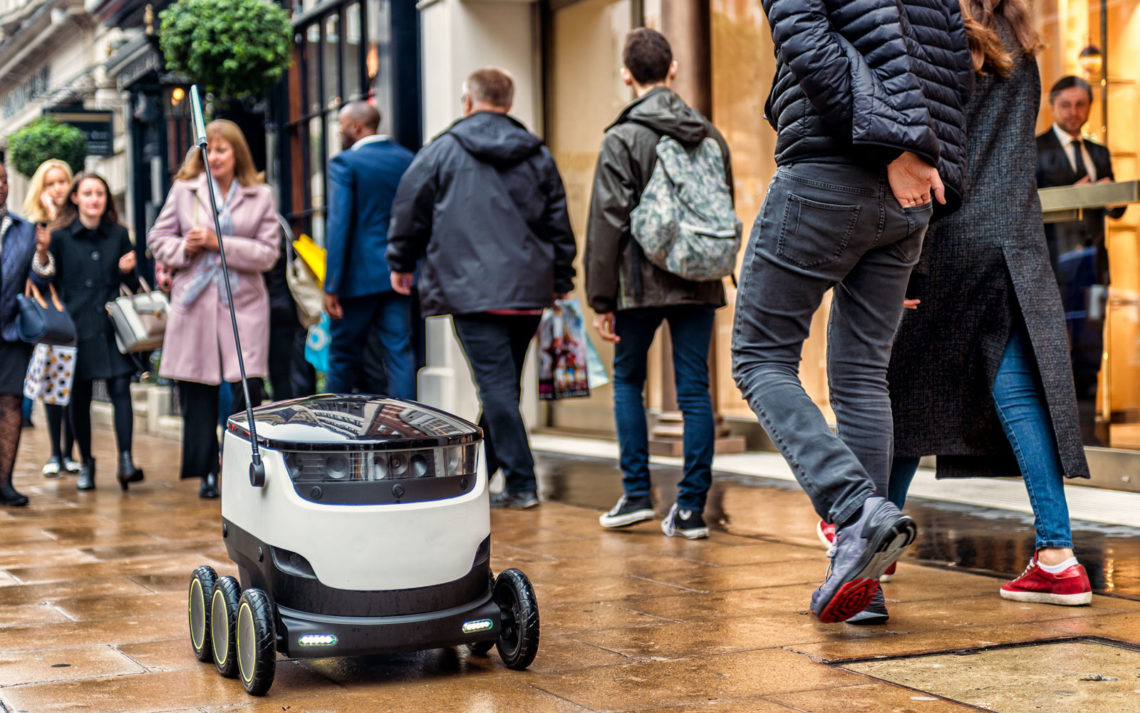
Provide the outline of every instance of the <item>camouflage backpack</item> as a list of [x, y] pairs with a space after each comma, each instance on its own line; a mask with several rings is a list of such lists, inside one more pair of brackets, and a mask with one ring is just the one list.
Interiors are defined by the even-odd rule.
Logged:
[[734, 212], [720, 144], [709, 136], [688, 151], [672, 137], [663, 135], [656, 146], [657, 162], [637, 207], [630, 213], [631, 233], [651, 262], [664, 270], [691, 281], [707, 281], [721, 278], [733, 272], [741, 239], [742, 224]]

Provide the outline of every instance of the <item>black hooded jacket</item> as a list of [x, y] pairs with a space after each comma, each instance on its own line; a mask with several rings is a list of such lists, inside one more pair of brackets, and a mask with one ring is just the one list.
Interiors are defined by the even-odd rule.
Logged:
[[587, 229], [585, 266], [588, 301], [596, 313], [607, 313], [626, 309], [692, 304], [725, 305], [725, 296], [722, 280], [691, 282], [655, 266], [644, 255], [630, 233], [630, 214], [638, 204], [656, 163], [656, 146], [662, 135], [669, 135], [685, 146], [692, 146], [707, 137], [713, 137], [721, 146], [730, 192], [734, 189], [728, 145], [715, 127], [668, 88], [660, 87], [650, 91], [630, 104], [607, 130], [600, 149], [593, 185]]
[[958, 0], [762, 0], [770, 24], [778, 66], [764, 111], [778, 134], [775, 155], [777, 165], [822, 158], [885, 165], [906, 150], [937, 167], [947, 192], [948, 210], [960, 203], [965, 177], [965, 104], [973, 89], [973, 68]]
[[542, 141], [509, 116], [495, 112], [479, 112], [458, 121], [419, 152], [401, 180], [393, 203], [386, 258], [392, 271], [413, 272], [422, 259], [418, 284], [424, 315], [468, 314], [495, 310], [530, 310], [552, 305], [555, 294], [569, 292], [573, 285], [576, 244], [569, 222], [563, 184], [552, 157]]

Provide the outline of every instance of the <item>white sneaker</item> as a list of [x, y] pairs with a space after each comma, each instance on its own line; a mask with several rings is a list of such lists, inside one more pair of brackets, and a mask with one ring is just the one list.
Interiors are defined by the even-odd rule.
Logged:
[[654, 513], [649, 496], [630, 499], [623, 494], [613, 508], [599, 517], [599, 523], [602, 527], [611, 529], [630, 526], [654, 518]]
[[58, 477], [61, 471], [61, 463], [54, 455], [43, 467], [41, 472], [46, 477]]

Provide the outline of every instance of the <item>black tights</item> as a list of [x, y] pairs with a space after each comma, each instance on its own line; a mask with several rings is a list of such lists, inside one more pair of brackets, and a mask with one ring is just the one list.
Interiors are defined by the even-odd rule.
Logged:
[[61, 461], [64, 457], [72, 459], [75, 438], [71, 424], [67, 406], [46, 404], [44, 405], [51, 443], [52, 456]]
[[21, 436], [22, 424], [22, 396], [15, 394], [0, 394], [0, 487], [6, 487], [11, 485], [14, 465]]
[[[130, 452], [132, 447], [133, 419], [133, 408], [129, 390], [130, 378], [128, 374], [107, 379], [106, 383], [113, 407], [115, 433], [119, 453]], [[70, 407], [72, 429], [82, 460], [87, 461], [92, 460], [91, 447], [91, 424], [90, 407], [92, 399], [92, 380], [81, 378], [77, 376], [74, 381]]]

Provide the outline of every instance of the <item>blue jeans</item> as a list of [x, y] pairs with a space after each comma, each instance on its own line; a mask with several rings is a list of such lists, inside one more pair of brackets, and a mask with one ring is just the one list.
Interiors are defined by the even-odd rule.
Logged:
[[[916, 264], [932, 210], [930, 205], [904, 209], [892, 195], [883, 167], [871, 168], [841, 163], [806, 163], [779, 167], [755, 222], [741, 271], [732, 344], [734, 378], [743, 395], [786, 460], [822, 519], [842, 525], [854, 516], [869, 495], [886, 495], [893, 447], [893, 422], [886, 376], [890, 353], [912, 267]], [[835, 289], [828, 326], [827, 369], [838, 434], [833, 434], [819, 408], [806, 393], [798, 375], [803, 342], [808, 336], [813, 316], [828, 289]]]
[[326, 377], [326, 391], [330, 393], [351, 393], [356, 386], [357, 374], [370, 330], [375, 330], [384, 351], [384, 365], [387, 375], [387, 395], [399, 398], [414, 399], [417, 391], [415, 360], [412, 344], [411, 297], [393, 292], [385, 292], [374, 295], [340, 299], [344, 317], [330, 322], [329, 368]]
[[658, 326], [664, 321], [668, 322], [672, 341], [674, 370], [678, 405], [683, 415], [683, 477], [678, 487], [677, 505], [682, 509], [703, 512], [711, 480], [711, 464], [716, 443], [709, 385], [708, 357], [714, 323], [715, 307], [711, 305], [679, 305], [667, 307], [621, 310], [615, 316], [615, 332], [621, 339], [615, 346], [614, 369], [614, 408], [624, 492], [630, 498], [649, 496], [651, 484], [649, 468], [648, 435], [643, 395], [647, 365], [647, 354]]
[[480, 400], [481, 412], [478, 425], [484, 430], [484, 450], [489, 476], [502, 469], [507, 492], [537, 491], [533, 459], [524, 422], [519, 409], [521, 393], [521, 376], [528, 347], [537, 329], [540, 319], [539, 315], [501, 315], [478, 313], [453, 316], [454, 328], [470, 365]]
[[[1072, 537], [1066, 498], [1063, 487], [1063, 473], [1053, 428], [1043, 397], [1036, 364], [1023, 330], [1019, 327], [1011, 335], [995, 377], [993, 393], [997, 414], [1018, 462], [1035, 517], [1036, 548], [1072, 548]], [[889, 499], [901, 508], [920, 460], [916, 458], [897, 459], [892, 469]]]

